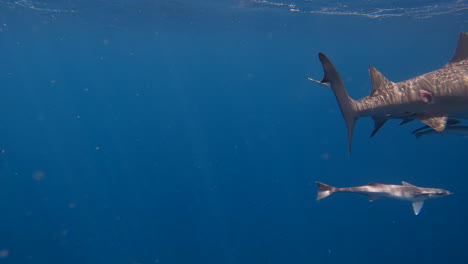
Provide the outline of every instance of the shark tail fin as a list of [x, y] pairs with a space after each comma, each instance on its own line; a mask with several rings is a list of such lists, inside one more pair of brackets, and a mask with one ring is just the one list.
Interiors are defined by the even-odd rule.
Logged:
[[336, 191], [336, 188], [332, 186], [328, 185], [325, 184], [320, 182], [316, 182], [317, 186], [317, 200], [320, 200], [330, 195]]
[[337, 70], [330, 61], [323, 53], [319, 53], [319, 58], [322, 64], [324, 71], [324, 76], [321, 83], [327, 83], [329, 82], [338, 102], [342, 115], [345, 121], [347, 126], [348, 144], [348, 149], [350, 155], [352, 151], [352, 141], [353, 133], [355, 122], [358, 117], [358, 112], [356, 109], [356, 101], [355, 101], [349, 97], [344, 84]]

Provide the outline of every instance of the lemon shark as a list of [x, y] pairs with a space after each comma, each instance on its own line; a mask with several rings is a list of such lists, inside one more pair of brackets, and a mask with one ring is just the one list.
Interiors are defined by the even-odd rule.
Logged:
[[390, 119], [403, 119], [403, 123], [418, 119], [439, 133], [445, 129], [448, 117], [463, 118], [468, 118], [468, 33], [461, 32], [459, 38], [455, 53], [451, 60], [440, 69], [403, 81], [395, 83], [389, 80], [373, 67], [369, 65], [369, 71], [372, 87], [370, 95], [355, 101], [349, 97], [343, 81], [338, 72], [329, 59], [322, 53], [318, 54], [324, 70], [324, 75], [321, 81], [312, 80], [331, 87], [336, 97], [343, 117], [347, 125], [348, 145], [348, 150], [351, 155], [352, 138], [355, 122], [359, 117], [371, 116], [375, 124], [371, 137]]
[[324, 184], [320, 182], [316, 182], [318, 191], [316, 200], [320, 200], [334, 193], [342, 192], [349, 193], [356, 193], [364, 195], [368, 197], [371, 202], [382, 197], [386, 197], [395, 199], [411, 201], [412, 203], [414, 214], [418, 215], [422, 208], [426, 199], [444, 196], [452, 194], [450, 191], [434, 188], [430, 188], [418, 187], [403, 181], [402, 180], [402, 185], [392, 185], [377, 183], [371, 183], [363, 186], [339, 188]]

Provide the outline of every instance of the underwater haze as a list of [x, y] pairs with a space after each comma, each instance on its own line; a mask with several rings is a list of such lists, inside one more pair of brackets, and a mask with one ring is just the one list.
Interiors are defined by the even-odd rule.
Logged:
[[[367, 66], [372, 65], [392, 81], [397, 82], [440, 68], [453, 56], [460, 32], [468, 31], [468, 0], [355, 1], [295, 0], [291, 2], [248, 0], [70, 0], [23, 1], [0, 0], [0, 263], [62, 264], [107, 263], [117, 264], [182, 263], [219, 264], [402, 263], [468, 263], [468, 172], [468, 139], [460, 136], [427, 135], [418, 139], [410, 132], [424, 124], [415, 121], [400, 127], [397, 121], [390, 121], [370, 140], [373, 124], [370, 118], [359, 119], [355, 129], [352, 156], [347, 153], [346, 126], [332, 91], [306, 78], [322, 79], [323, 70], [317, 54], [324, 52], [340, 71], [351, 97], [358, 99], [371, 93]], [[339, 187], [363, 185], [372, 182], [400, 184], [402, 180], [418, 186], [449, 189], [454, 195], [427, 201], [419, 216], [414, 215], [410, 202], [386, 199], [370, 202], [363, 196], [341, 193], [317, 202], [315, 180]]]

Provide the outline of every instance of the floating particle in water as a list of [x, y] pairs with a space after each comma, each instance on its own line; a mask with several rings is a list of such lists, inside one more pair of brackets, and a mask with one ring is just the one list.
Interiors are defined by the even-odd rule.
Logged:
[[37, 170], [33, 172], [32, 177], [34, 180], [38, 181], [42, 180], [45, 176], [45, 173], [44, 172], [40, 170]]
[[322, 153], [320, 156], [321, 159], [324, 160], [329, 160], [331, 158], [331, 154], [329, 153]]
[[9, 249], [3, 249], [1, 250], [0, 251], [0, 258], [4, 258], [8, 257], [10, 253]]
[[68, 207], [72, 209], [76, 207], [76, 203], [70, 202], [68, 205]]

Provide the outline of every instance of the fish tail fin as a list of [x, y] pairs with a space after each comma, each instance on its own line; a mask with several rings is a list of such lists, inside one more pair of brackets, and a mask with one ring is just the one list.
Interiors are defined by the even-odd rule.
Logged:
[[328, 185], [325, 184], [320, 182], [316, 182], [317, 186], [317, 196], [316, 200], [320, 200], [330, 195], [336, 191], [336, 188], [332, 186]]
[[324, 76], [321, 83], [325, 83], [329, 82], [338, 102], [342, 115], [345, 121], [347, 126], [348, 144], [348, 149], [350, 155], [352, 151], [352, 140], [354, 127], [356, 119], [359, 117], [356, 107], [357, 102], [349, 97], [344, 84], [337, 70], [330, 61], [323, 53], [319, 53], [319, 58], [322, 64], [324, 71]]

